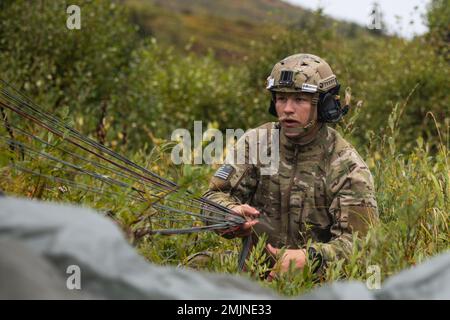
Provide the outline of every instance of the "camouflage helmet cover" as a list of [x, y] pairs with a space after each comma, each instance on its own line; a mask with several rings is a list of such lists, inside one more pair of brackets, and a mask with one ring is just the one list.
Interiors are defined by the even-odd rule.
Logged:
[[300, 53], [287, 57], [275, 64], [270, 75], [267, 79], [267, 89], [273, 92], [306, 92], [310, 93], [323, 92], [327, 92], [338, 85], [336, 77], [333, 73], [328, 63], [319, 57], [311, 54], [304, 54]]

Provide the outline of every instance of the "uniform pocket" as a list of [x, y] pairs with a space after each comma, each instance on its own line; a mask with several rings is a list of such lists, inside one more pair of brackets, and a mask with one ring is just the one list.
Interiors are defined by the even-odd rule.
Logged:
[[314, 188], [309, 189], [305, 197], [302, 215], [301, 228], [314, 241], [325, 242], [329, 241], [331, 237], [330, 228], [332, 224], [332, 220], [328, 210], [325, 190], [323, 181], [319, 178], [314, 180]]
[[260, 207], [269, 217], [279, 218], [280, 212], [280, 189], [278, 181], [276, 177], [272, 176], [261, 176], [261, 184], [258, 191], [258, 202], [260, 203]]

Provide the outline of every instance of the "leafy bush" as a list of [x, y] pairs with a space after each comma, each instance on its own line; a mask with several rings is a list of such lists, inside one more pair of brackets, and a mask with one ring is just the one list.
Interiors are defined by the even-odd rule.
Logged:
[[85, 131], [95, 132], [102, 119], [102, 108], [106, 109], [108, 114], [119, 113], [124, 106], [119, 101], [113, 100], [113, 94], [125, 90], [124, 85], [126, 77], [128, 62], [136, 43], [135, 27], [130, 25], [124, 9], [113, 2], [105, 0], [95, 1], [84, 0], [77, 2], [81, 9], [81, 30], [69, 30], [66, 26], [67, 15], [66, 10], [68, 4], [64, 1], [34, 1], [18, 0], [6, 5], [0, 12], [0, 72], [1, 78], [14, 84], [28, 94], [34, 101], [52, 111], [65, 107], [71, 110], [73, 118], [80, 117], [80, 122], [84, 123]]

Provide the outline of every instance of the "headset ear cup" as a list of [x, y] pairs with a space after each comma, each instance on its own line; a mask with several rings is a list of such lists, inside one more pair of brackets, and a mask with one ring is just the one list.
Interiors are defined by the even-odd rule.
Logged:
[[318, 120], [322, 122], [333, 123], [340, 121], [342, 117], [346, 114], [348, 110], [348, 106], [341, 108], [340, 100], [335, 98], [336, 94], [339, 97], [340, 85], [339, 83], [338, 85], [329, 91], [325, 93], [321, 93], [319, 97], [318, 105], [317, 110], [318, 108]]
[[342, 117], [342, 111], [340, 106], [340, 102], [334, 98], [334, 94], [327, 92], [322, 95], [319, 99], [318, 108], [318, 116], [319, 121], [323, 122], [332, 123], [339, 121]]

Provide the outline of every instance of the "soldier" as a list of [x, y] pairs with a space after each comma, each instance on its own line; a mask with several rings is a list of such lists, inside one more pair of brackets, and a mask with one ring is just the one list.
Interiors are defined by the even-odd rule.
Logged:
[[[354, 148], [336, 131], [325, 124], [338, 122], [347, 111], [348, 106], [341, 107], [339, 99], [339, 84], [329, 65], [322, 58], [309, 54], [296, 54], [282, 60], [276, 64], [267, 80], [267, 88], [272, 94], [269, 112], [278, 118], [278, 122], [267, 123], [253, 130], [259, 131], [279, 129], [279, 169], [274, 175], [262, 175], [259, 163], [229, 164], [223, 165], [212, 178], [206, 197], [231, 209], [248, 220], [237, 230], [224, 230], [223, 236], [228, 238], [252, 236], [253, 242], [264, 232], [268, 237], [266, 250], [276, 258], [283, 246], [286, 250], [280, 259], [281, 272], [286, 271], [292, 259], [297, 268], [303, 268], [308, 257], [316, 262], [317, 270], [330, 261], [347, 257], [352, 249], [352, 233], [363, 235], [371, 224], [378, 220], [377, 204], [375, 198], [373, 178], [367, 166]], [[244, 140], [246, 150], [249, 146], [248, 140]], [[248, 139], [248, 133], [240, 139]], [[311, 245], [306, 247], [310, 239]]]

